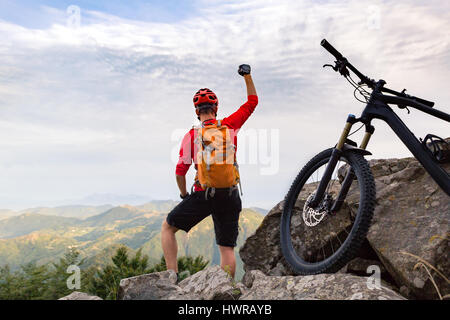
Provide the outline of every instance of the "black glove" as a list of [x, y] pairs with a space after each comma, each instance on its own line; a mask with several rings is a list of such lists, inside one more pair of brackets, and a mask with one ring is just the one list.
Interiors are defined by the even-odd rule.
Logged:
[[246, 64], [243, 64], [239, 66], [238, 73], [242, 76], [247, 75], [251, 73], [251, 69], [250, 65]]

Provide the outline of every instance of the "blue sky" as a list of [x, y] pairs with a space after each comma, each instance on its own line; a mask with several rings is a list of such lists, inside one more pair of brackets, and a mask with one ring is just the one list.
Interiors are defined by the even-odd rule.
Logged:
[[[450, 55], [449, 33], [450, 5], [448, 1], [315, 1], [311, 0], [187, 1], [1, 1], [0, 6], [0, 177], [0, 208], [59, 204], [62, 200], [83, 198], [91, 194], [102, 193], [125, 195], [134, 194], [156, 199], [178, 198], [174, 176], [175, 158], [180, 138], [196, 121], [192, 105], [192, 96], [200, 87], [209, 87], [217, 92], [220, 102], [219, 117], [227, 116], [246, 100], [244, 82], [236, 71], [239, 63], [251, 64], [260, 103], [240, 134], [238, 151], [244, 190], [243, 205], [270, 208], [283, 198], [298, 170], [316, 153], [334, 144], [348, 113], [359, 114], [363, 106], [353, 99], [353, 91], [346, 81], [328, 70], [324, 71], [321, 65], [332, 62], [332, 57], [319, 46], [320, 40], [325, 37], [371, 78], [384, 78], [390, 87], [432, 100], [445, 111], [449, 100], [448, 79]], [[376, 133], [368, 147], [377, 157], [403, 157], [411, 155], [384, 123], [376, 122]], [[397, 112], [420, 138], [429, 133], [449, 137], [448, 125], [414, 111], [409, 115], [402, 111]], [[79, 27], [68, 25], [68, 5], [78, 5], [82, 13]], [[253, 161], [249, 151], [257, 144], [257, 162]], [[264, 156], [267, 147], [274, 152], [269, 162]], [[271, 165], [279, 167], [275, 173], [266, 174]], [[277, 141], [275, 145], [265, 135]]]
[[153, 1], [141, 1], [135, 0], [123, 1], [115, 0], [93, 1], [69, 1], [63, 0], [41, 1], [36, 1], [32, 0], [24, 1], [2, 0], [0, 3], [0, 19], [18, 24], [30, 28], [45, 28], [49, 27], [55, 22], [52, 18], [52, 14], [45, 9], [52, 8], [64, 11], [71, 5], [75, 5], [79, 7], [83, 10], [96, 11], [126, 19], [137, 21], [167, 22], [169, 23], [181, 20], [195, 14], [196, 10], [194, 2], [186, 1], [163, 0]]

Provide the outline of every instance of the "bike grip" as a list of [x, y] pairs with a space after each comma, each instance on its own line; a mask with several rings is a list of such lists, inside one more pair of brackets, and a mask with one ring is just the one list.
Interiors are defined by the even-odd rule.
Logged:
[[321, 46], [322, 46], [338, 60], [339, 60], [343, 58], [342, 54], [337, 51], [326, 39], [323, 39], [321, 42]]
[[413, 101], [414, 100], [419, 103], [423, 104], [429, 107], [433, 107], [435, 103], [433, 102], [422, 99], [421, 98], [413, 97]]

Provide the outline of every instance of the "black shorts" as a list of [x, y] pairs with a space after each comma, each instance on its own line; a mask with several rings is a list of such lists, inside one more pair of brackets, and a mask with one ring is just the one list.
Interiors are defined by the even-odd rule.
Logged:
[[195, 192], [186, 198], [174, 208], [168, 215], [166, 221], [170, 225], [187, 232], [205, 218], [212, 214], [216, 239], [216, 243], [221, 246], [235, 247], [238, 234], [238, 227], [239, 215], [242, 209], [241, 200], [237, 188], [230, 194], [228, 190], [217, 190], [212, 198], [209, 194], [207, 199], [205, 199], [205, 191], [201, 191]]

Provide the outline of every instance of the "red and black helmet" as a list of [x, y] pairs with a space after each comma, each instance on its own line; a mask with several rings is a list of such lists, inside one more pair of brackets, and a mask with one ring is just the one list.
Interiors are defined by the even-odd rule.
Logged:
[[193, 98], [194, 106], [197, 108], [202, 105], [211, 105], [217, 107], [218, 105], [218, 99], [214, 92], [208, 88], [204, 88], [197, 91]]

